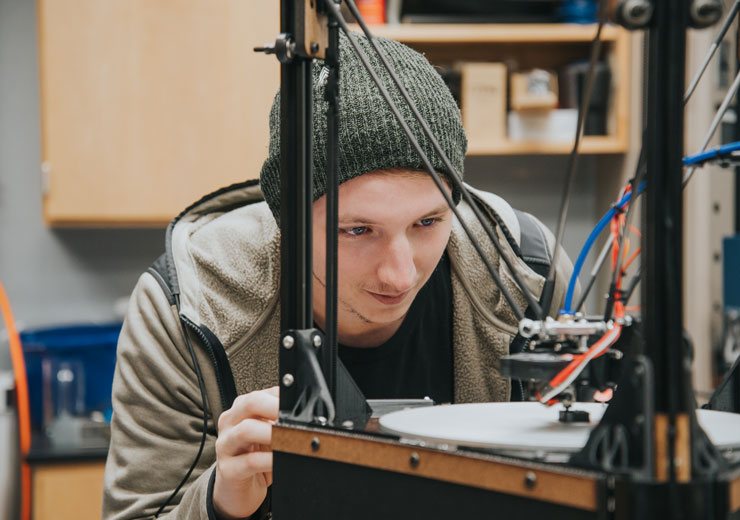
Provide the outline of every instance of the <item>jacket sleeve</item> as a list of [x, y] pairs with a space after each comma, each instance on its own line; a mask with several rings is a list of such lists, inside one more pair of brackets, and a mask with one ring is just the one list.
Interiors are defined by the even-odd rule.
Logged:
[[[102, 518], [112, 520], [152, 518], [184, 477], [197, 454], [203, 432], [203, 407], [200, 389], [176, 311], [153, 276], [147, 273], [141, 276], [132, 296], [119, 341], [112, 399], [114, 412], [111, 427], [111, 440], [105, 473]], [[215, 431], [209, 416], [207, 436], [203, 452], [193, 473], [159, 518], [215, 520], [208, 496], [215, 467]]]

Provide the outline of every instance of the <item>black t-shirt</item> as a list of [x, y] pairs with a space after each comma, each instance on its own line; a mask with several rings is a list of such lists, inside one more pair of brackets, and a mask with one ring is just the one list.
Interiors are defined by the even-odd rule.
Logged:
[[377, 347], [363, 348], [339, 345], [339, 356], [367, 399], [400, 398], [421, 398], [428, 396], [438, 403], [449, 403], [453, 401], [452, 296], [449, 261], [445, 253], [430, 278], [414, 299], [404, 320], [394, 335], [385, 343]]

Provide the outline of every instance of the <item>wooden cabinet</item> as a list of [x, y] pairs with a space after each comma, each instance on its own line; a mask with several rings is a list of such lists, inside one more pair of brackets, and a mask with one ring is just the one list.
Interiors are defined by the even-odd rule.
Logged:
[[101, 518], [102, 504], [103, 478], [105, 465], [104, 461], [82, 462], [34, 463], [32, 467], [32, 520], [92, 520]]
[[[588, 59], [593, 39], [596, 33], [596, 25], [554, 24], [474, 24], [458, 25], [450, 24], [428, 25], [394, 25], [372, 27], [374, 34], [403, 42], [425, 54], [432, 63], [448, 66], [456, 62], [499, 62], [509, 64], [520, 70], [542, 68], [555, 70], [574, 61]], [[615, 26], [605, 26], [602, 32], [602, 59], [609, 64], [611, 72], [610, 100], [607, 117], [607, 134], [602, 136], [584, 136], [580, 146], [581, 153], [589, 154], [613, 154], [626, 152], [628, 140], [629, 86], [629, 31]], [[471, 145], [468, 150], [468, 155], [498, 155], [565, 154], [571, 152], [573, 140], [560, 142], [495, 140], [484, 142], [469, 134]]]
[[[267, 153], [269, 108], [279, 85], [279, 67], [276, 58], [254, 53], [252, 48], [274, 40], [279, 30], [278, 2], [231, 0], [194, 1], [100, 0], [55, 1], [38, 0], [38, 22], [44, 215], [49, 225], [121, 226], [164, 225], [188, 204], [219, 187], [256, 177]], [[555, 67], [587, 57], [595, 26], [545, 25], [407, 25], [374, 27], [376, 34], [397, 39], [423, 51], [434, 64], [458, 60], [516, 62], [519, 67]], [[582, 153], [622, 153], [627, 147], [628, 81], [628, 33], [613, 26], [603, 30], [604, 55], [612, 65], [612, 92], [607, 135], [583, 138]], [[514, 142], [504, 139], [470, 146], [470, 155], [569, 153], [572, 143]]]
[[38, 24], [44, 213], [47, 223], [55, 225], [163, 225], [190, 203], [216, 188], [257, 176], [267, 152], [269, 108], [279, 84], [279, 65], [275, 57], [254, 53], [252, 48], [274, 40], [279, 30], [279, 3], [237, 0], [185, 1], [113, 0], [77, 0], [73, 2], [38, 0]]

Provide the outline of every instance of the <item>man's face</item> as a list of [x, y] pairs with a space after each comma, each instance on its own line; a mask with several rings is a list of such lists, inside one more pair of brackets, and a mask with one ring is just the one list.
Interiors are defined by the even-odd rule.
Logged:
[[[338, 328], [340, 341], [354, 346], [367, 346], [362, 334], [379, 334], [383, 340], [388, 339], [401, 323], [417, 293], [429, 278], [440, 259], [448, 242], [452, 221], [452, 213], [433, 181], [424, 172], [374, 172], [357, 177], [339, 186], [338, 287]], [[314, 303], [316, 319], [321, 326], [324, 322], [326, 196], [313, 203], [313, 237]]]

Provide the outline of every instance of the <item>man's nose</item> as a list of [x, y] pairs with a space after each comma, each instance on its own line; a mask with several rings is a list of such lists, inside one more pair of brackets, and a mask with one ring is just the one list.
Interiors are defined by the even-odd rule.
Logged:
[[392, 239], [381, 253], [381, 258], [377, 273], [379, 282], [382, 284], [384, 291], [392, 292], [396, 294], [404, 292], [413, 287], [417, 275], [413, 252], [411, 245], [406, 237]]

